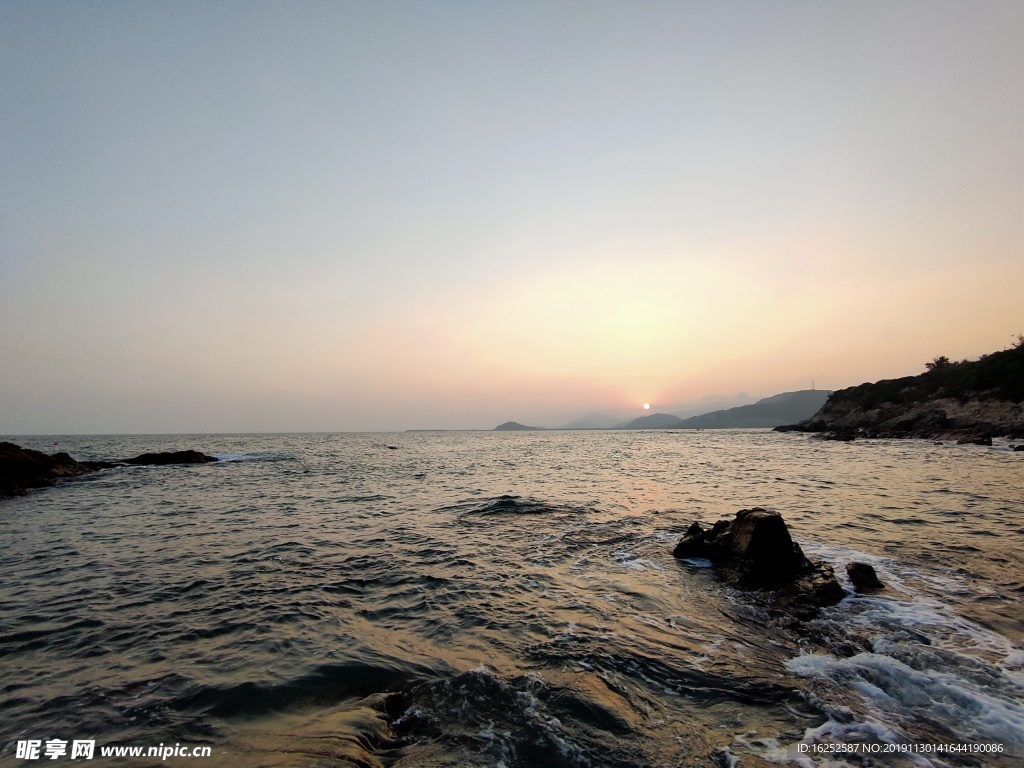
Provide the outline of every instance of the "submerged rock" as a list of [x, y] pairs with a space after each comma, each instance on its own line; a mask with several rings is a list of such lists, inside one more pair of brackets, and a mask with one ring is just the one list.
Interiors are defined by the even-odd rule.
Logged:
[[974, 435], [966, 436], [957, 440], [957, 444], [970, 444], [986, 446], [992, 446], [992, 439], [991, 435], [983, 434], [978, 434]]
[[387, 750], [402, 745], [394, 741], [393, 725], [402, 713], [401, 696], [396, 693], [384, 694], [378, 693], [361, 700], [348, 702], [313, 714], [303, 712], [277, 714], [271, 726], [242, 724], [232, 733], [230, 750], [217, 755], [217, 763], [231, 768], [246, 768], [257, 765], [267, 768], [380, 768], [392, 762], [381, 759]]
[[857, 592], [867, 592], [879, 590], [884, 588], [884, 584], [879, 580], [872, 566], [866, 563], [860, 562], [853, 562], [846, 565], [846, 571]]
[[776, 592], [778, 605], [802, 619], [813, 618], [818, 608], [839, 602], [846, 594], [835, 578], [833, 569], [824, 563], [809, 560], [792, 538], [780, 513], [760, 508], [740, 510], [733, 521], [721, 520], [706, 530], [696, 521], [674, 548], [673, 555], [678, 558], [706, 558], [719, 568], [719, 572], [728, 583], [748, 589], [770, 589]]
[[855, 440], [857, 435], [855, 431], [851, 430], [837, 430], [821, 435], [822, 439], [826, 440], [848, 442]]

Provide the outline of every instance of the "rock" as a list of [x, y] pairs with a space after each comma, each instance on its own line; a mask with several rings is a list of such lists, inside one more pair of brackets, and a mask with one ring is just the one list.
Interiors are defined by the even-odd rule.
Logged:
[[794, 543], [782, 518], [777, 512], [756, 508], [738, 512], [736, 517], [726, 528], [722, 527], [709, 545], [710, 557], [713, 563], [723, 566], [728, 581], [751, 588], [772, 587], [793, 579], [800, 570], [806, 566], [807, 561], [798, 545]]
[[104, 469], [128, 465], [142, 465], [185, 464], [215, 462], [216, 458], [192, 450], [166, 453], [145, 454], [119, 462], [89, 461], [77, 461], [65, 452], [49, 455], [7, 442], [0, 442], [0, 499], [25, 494], [28, 489], [52, 486], [58, 479], [77, 476]]
[[673, 552], [673, 556], [680, 559], [695, 558], [704, 558], [708, 557], [707, 546], [704, 541], [704, 533], [705, 533], [698, 522], [694, 522], [687, 531], [683, 538], [677, 544]]
[[833, 568], [828, 564], [818, 561], [808, 561], [808, 569], [792, 581], [778, 589], [777, 596], [777, 605], [800, 620], [806, 621], [817, 617], [820, 608], [834, 605], [846, 597], [846, 592], [836, 579]]
[[838, 430], [832, 432], [826, 433], [822, 435], [822, 439], [827, 440], [848, 442], [856, 439], [856, 433], [851, 430]]
[[982, 435], [973, 435], [965, 436], [957, 440], [957, 444], [971, 444], [987, 446], [992, 446], [992, 437], [989, 435]]
[[828, 424], [822, 420], [806, 420], [797, 424], [781, 425], [773, 428], [773, 431], [780, 432], [790, 432], [792, 431], [806, 433], [815, 433], [828, 431]]
[[192, 450], [184, 450], [186, 451], [148, 453], [122, 460], [122, 464], [137, 465], [152, 465], [191, 464], [217, 462], [217, 458]]
[[1020, 444], [1022, 445], [1018, 445], [1014, 446], [1013, 450], [1016, 452], [1024, 451], [1024, 444]]
[[857, 592], [865, 592], [876, 591], [884, 588], [884, 584], [879, 580], [872, 566], [866, 563], [858, 562], [853, 562], [846, 565], [846, 571]]
[[87, 465], [78, 462], [64, 452], [49, 455], [30, 449], [24, 449], [14, 443], [0, 442], [0, 499], [24, 494], [28, 489], [52, 486], [58, 478], [78, 476], [94, 470]]
[[777, 605], [801, 620], [813, 618], [819, 608], [839, 602], [846, 594], [835, 578], [833, 569], [826, 564], [809, 560], [792, 538], [784, 521], [779, 513], [761, 508], [740, 510], [733, 521], [720, 520], [709, 530], [694, 522], [672, 552], [678, 558], [709, 558], [727, 582], [743, 588], [776, 590]]

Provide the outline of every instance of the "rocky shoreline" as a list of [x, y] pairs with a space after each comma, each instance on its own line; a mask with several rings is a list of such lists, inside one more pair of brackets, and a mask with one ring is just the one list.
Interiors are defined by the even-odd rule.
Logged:
[[1024, 403], [974, 400], [963, 403], [953, 399], [942, 398], [909, 406], [891, 403], [885, 403], [867, 409], [853, 404], [828, 404], [811, 419], [795, 424], [776, 427], [773, 431], [820, 434], [824, 439], [848, 441], [856, 439], [924, 439], [936, 441], [952, 441], [962, 444], [992, 445], [992, 437], [1004, 437], [1009, 440], [1024, 440]]
[[191, 464], [217, 462], [217, 458], [192, 450], [146, 454], [116, 461], [78, 461], [63, 451], [50, 455], [31, 449], [26, 449], [10, 442], [0, 442], [0, 499], [23, 495], [30, 489], [54, 486], [59, 480], [83, 475], [104, 469], [131, 466], [153, 466], [177, 464]]

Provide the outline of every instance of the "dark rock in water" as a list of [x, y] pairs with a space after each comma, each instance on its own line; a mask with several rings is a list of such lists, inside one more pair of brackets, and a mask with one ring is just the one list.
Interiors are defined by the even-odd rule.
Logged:
[[846, 565], [846, 570], [849, 577], [855, 588], [858, 592], [875, 591], [884, 588], [871, 565], [860, 562], [853, 562]]
[[856, 433], [851, 430], [838, 430], [833, 432], [825, 433], [820, 437], [825, 440], [839, 441], [848, 442], [856, 439]]
[[989, 435], [972, 435], [963, 437], [957, 440], [957, 444], [971, 444], [987, 446], [992, 446], [992, 437]]
[[673, 551], [673, 556], [680, 559], [695, 558], [706, 558], [708, 555], [707, 546], [704, 540], [704, 531], [698, 522], [694, 522], [687, 531], [683, 538], [680, 540]]
[[28, 489], [52, 486], [58, 478], [78, 476], [94, 470], [87, 465], [78, 462], [64, 452], [49, 455], [30, 449], [24, 449], [10, 442], [0, 442], [0, 499], [24, 494]]
[[846, 592], [836, 579], [833, 568], [826, 563], [808, 560], [808, 568], [790, 582], [780, 587], [777, 592], [777, 605], [801, 620], [809, 620], [816, 617], [820, 608], [837, 604], [846, 596]]
[[776, 590], [778, 605], [801, 619], [812, 618], [820, 607], [838, 603], [845, 595], [830, 566], [807, 559], [798, 544], [794, 542], [780, 513], [759, 508], [740, 510], [733, 521], [722, 520], [706, 531], [699, 523], [694, 523], [676, 546], [673, 555], [680, 558], [706, 558], [712, 561], [727, 582], [743, 588]]
[[773, 431], [780, 432], [793, 432], [811, 433], [826, 432], [829, 428], [826, 422], [821, 420], [806, 420], [797, 424], [781, 425], [773, 428]]
[[0, 499], [25, 494], [28, 489], [53, 486], [58, 479], [79, 476], [99, 470], [128, 465], [142, 465], [185, 464], [215, 462], [216, 458], [192, 450], [175, 452], [146, 454], [119, 462], [89, 461], [77, 461], [65, 452], [49, 455], [7, 442], [0, 442]]
[[1013, 450], [1016, 452], [1024, 451], [1024, 444], [1020, 445], [1018, 445], [1014, 446]]
[[159, 465], [182, 464], [191, 464], [217, 462], [217, 458], [192, 450], [184, 450], [186, 451], [150, 453], [143, 454], [129, 459], [124, 459], [122, 463], [133, 465]]
[[798, 545], [794, 543], [780, 514], [760, 508], [739, 511], [727, 528], [721, 528], [714, 540], [710, 542], [710, 558], [713, 563], [723, 566], [728, 581], [741, 585], [754, 588], [773, 587], [791, 580], [808, 563]]

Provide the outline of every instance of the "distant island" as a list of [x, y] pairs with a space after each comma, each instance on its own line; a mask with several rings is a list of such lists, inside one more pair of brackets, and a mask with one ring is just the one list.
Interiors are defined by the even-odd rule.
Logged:
[[661, 429], [672, 428], [695, 429], [756, 428], [770, 428], [812, 417], [824, 404], [832, 392], [820, 390], [801, 390], [783, 393], [762, 399], [755, 403], [716, 411], [684, 419], [670, 414], [658, 413], [634, 419], [623, 426], [624, 429]]
[[830, 438], [849, 440], [857, 437], [954, 439], [991, 445], [991, 437], [1003, 435], [1017, 439], [1024, 438], [1024, 337], [1018, 337], [1017, 342], [1009, 349], [981, 356], [978, 360], [954, 362], [942, 355], [925, 365], [925, 372], [918, 375], [863, 384], [835, 391], [818, 412], [799, 422], [777, 427], [777, 431], [827, 433]]
[[513, 421], [509, 421], [495, 427], [492, 431], [539, 431], [544, 429], [543, 427], [531, 426], [521, 424]]

